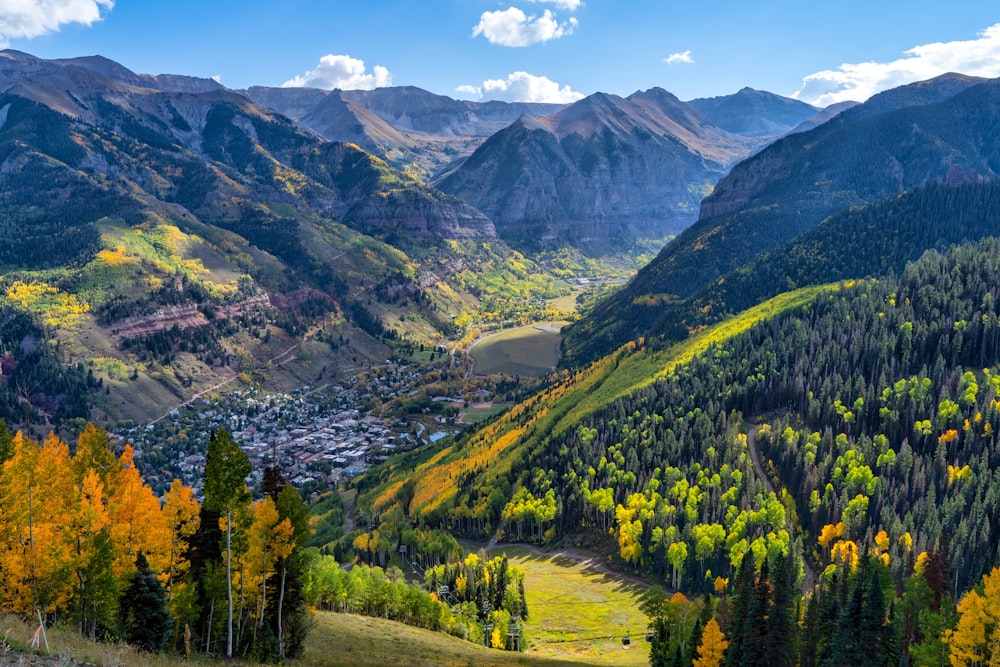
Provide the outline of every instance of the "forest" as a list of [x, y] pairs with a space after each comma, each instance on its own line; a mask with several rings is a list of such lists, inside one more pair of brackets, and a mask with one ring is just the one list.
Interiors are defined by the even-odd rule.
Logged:
[[[1000, 241], [990, 239], [927, 254], [884, 278], [849, 281], [815, 293], [810, 302], [763, 319], [744, 333], [723, 339], [686, 363], [674, 364], [662, 377], [586, 413], [571, 426], [532, 437], [547, 410], [564, 410], [555, 398], [566, 390], [555, 387], [533, 407], [522, 405], [492, 426], [495, 439], [526, 443], [493, 464], [477, 458], [459, 479], [453, 500], [411, 509], [417, 520], [473, 534], [499, 529], [520, 539], [543, 542], [582, 530], [611, 534], [621, 564], [660, 576], [671, 589], [709, 595], [719, 627], [733, 647], [726, 655], [752, 655], [735, 664], [765, 664], [759, 647], [742, 649], [780, 609], [806, 628], [788, 664], [941, 664], [973, 635], [980, 659], [952, 664], [985, 664], [991, 648], [994, 566], [1000, 561], [996, 528], [1000, 411]], [[685, 636], [684, 660], [695, 660], [697, 643]], [[876, 636], [895, 653], [867, 651]]]
[[[436, 535], [410, 531], [398, 539], [410, 547], [409, 564], [425, 571], [422, 583], [411, 582], [399, 568], [360, 563], [343, 570], [333, 556], [309, 545], [314, 532], [309, 507], [276, 467], [268, 467], [255, 494], [246, 486], [251, 461], [224, 429], [214, 432], [208, 447], [202, 499], [177, 479], [160, 499], [142, 479], [130, 445], [114, 446], [105, 431], [88, 424], [72, 446], [52, 434], [40, 444], [0, 424], [0, 611], [72, 629], [89, 638], [104, 641], [125, 641], [147, 651], [174, 653], [190, 658], [193, 653], [279, 662], [301, 656], [314, 608], [377, 616], [451, 634], [498, 649], [517, 650], [518, 627], [527, 617], [522, 575], [501, 556], [488, 560], [471, 553], [466, 557], [452, 538], [446, 551], [436, 553]], [[370, 539], [379, 542], [377, 532], [355, 540], [358, 553]]]

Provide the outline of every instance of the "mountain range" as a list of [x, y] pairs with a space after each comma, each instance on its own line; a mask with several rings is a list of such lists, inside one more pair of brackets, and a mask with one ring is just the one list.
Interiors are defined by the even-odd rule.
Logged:
[[796, 238], [838, 211], [873, 203], [933, 181], [953, 185], [997, 177], [1000, 164], [1000, 145], [991, 129], [1000, 121], [1000, 81], [946, 74], [935, 79], [886, 91], [814, 128], [785, 136], [734, 167], [702, 202], [698, 220], [662, 249], [626, 288], [599, 305], [588, 318], [566, 331], [567, 364], [593, 359], [615, 348], [621, 341], [644, 336], [652, 324], [681, 302], [762, 254]]
[[[599, 254], [651, 241], [657, 244], [693, 223], [698, 204], [734, 162], [816, 113], [817, 109], [788, 99], [784, 105], [772, 94], [740, 92], [729, 100], [731, 108], [739, 108], [750, 118], [747, 135], [719, 128], [694, 105], [684, 103], [665, 90], [655, 88], [623, 98], [599, 92], [546, 117], [525, 116], [490, 138], [471, 155], [434, 181], [438, 187], [477, 206], [492, 218], [500, 235], [516, 247], [536, 248], [569, 244]], [[774, 129], [775, 133], [763, 133], [762, 126]], [[716, 119], [725, 123], [721, 112]]]
[[[684, 102], [658, 87], [625, 97], [599, 93], [567, 106], [461, 102], [414, 88], [350, 91], [262, 88], [232, 91], [207, 78], [137, 74], [101, 56], [48, 61], [15, 51], [0, 52], [0, 224], [8, 241], [0, 254], [7, 296], [4, 307], [39, 319], [40, 301], [14, 299], [25, 282], [49, 291], [107, 338], [115, 331], [145, 331], [133, 318], [153, 318], [152, 332], [166, 328], [165, 307], [253, 310], [263, 301], [310, 312], [263, 318], [294, 339], [326, 316], [345, 314], [380, 355], [379, 338], [404, 335], [426, 340], [454, 332], [454, 318], [494, 290], [513, 289], [527, 253], [566, 246], [598, 256], [680, 234], [633, 282], [568, 331], [565, 362], [572, 365], [641, 335], [664, 316], [664, 304], [679, 303], [762, 251], [778, 246], [843, 206], [863, 204], [933, 179], [971, 183], [993, 174], [993, 144], [972, 142], [972, 132], [993, 122], [992, 82], [954, 75], [888, 92], [838, 114], [750, 88], [726, 97]], [[166, 378], [174, 395], [185, 395], [186, 383], [211, 382], [233, 361], [214, 342], [185, 375]], [[105, 339], [97, 349], [71, 332], [65, 335], [86, 359], [95, 353], [131, 368], [123, 343]], [[4, 350], [13, 350], [25, 340], [23, 326], [3, 340]], [[185, 325], [213, 323], [213, 318], [181, 317]], [[158, 362], [165, 369], [177, 366], [169, 353]], [[19, 400], [9, 392], [7, 412], [14, 413]], [[67, 395], [53, 385], [40, 394]], [[167, 402], [151, 389], [151, 405]]]
[[815, 116], [820, 110], [798, 101], [747, 88], [729, 96], [685, 103], [660, 88], [622, 97], [599, 93], [569, 105], [459, 101], [411, 87], [353, 91], [252, 87], [243, 92], [248, 98], [277, 110], [332, 141], [352, 142], [401, 168], [428, 175], [435, 186], [472, 204], [492, 219], [501, 238], [525, 252], [568, 245], [599, 255], [641, 244], [652, 249], [693, 222], [700, 201], [733, 163]]

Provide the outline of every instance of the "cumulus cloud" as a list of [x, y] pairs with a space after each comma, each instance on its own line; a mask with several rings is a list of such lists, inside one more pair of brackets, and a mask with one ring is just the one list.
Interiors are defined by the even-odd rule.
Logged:
[[949, 72], [958, 72], [968, 75], [994, 78], [1000, 76], [1000, 22], [987, 28], [971, 40], [931, 43], [914, 47], [904, 52], [904, 57], [888, 63], [868, 62], [853, 64], [843, 64], [837, 69], [817, 72], [804, 77], [801, 89], [793, 97], [818, 106], [827, 106], [834, 103], [849, 100], [864, 101], [873, 95], [887, 89], [931, 78]]
[[473, 38], [482, 35], [491, 43], [510, 47], [522, 47], [559, 38], [570, 35], [578, 25], [578, 21], [573, 17], [561, 24], [551, 10], [545, 10], [541, 16], [527, 15], [519, 8], [511, 7], [501, 11], [487, 11], [482, 14], [479, 23], [473, 28]]
[[114, 0], [0, 0], [0, 45], [6, 46], [11, 39], [32, 38], [59, 31], [64, 24], [77, 23], [88, 26], [102, 19], [104, 14], [114, 8]]
[[457, 88], [456, 92], [485, 101], [492, 100], [515, 102], [571, 103], [585, 97], [581, 93], [575, 92], [568, 85], [562, 86], [544, 76], [536, 76], [523, 71], [511, 73], [506, 79], [493, 79], [484, 81], [481, 86], [462, 85]]
[[693, 64], [694, 60], [689, 49], [685, 51], [673, 53], [663, 59], [666, 64]]
[[345, 55], [328, 54], [322, 57], [316, 69], [310, 70], [283, 83], [281, 87], [310, 87], [331, 90], [337, 88], [344, 90], [368, 90], [391, 85], [391, 76], [387, 68], [375, 65], [369, 74], [364, 61]]

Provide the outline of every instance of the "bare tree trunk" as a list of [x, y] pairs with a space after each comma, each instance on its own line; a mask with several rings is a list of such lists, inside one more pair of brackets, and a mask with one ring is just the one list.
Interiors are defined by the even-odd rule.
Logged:
[[278, 625], [279, 659], [283, 660], [285, 656], [284, 645], [283, 622], [283, 603], [285, 590], [286, 574], [286, 563], [283, 558], [282, 563], [281, 583], [280, 586], [278, 615], [277, 619]]
[[232, 511], [230, 510], [226, 513], [227, 519], [226, 544], [227, 546], [226, 569], [227, 575], [227, 601], [228, 605], [227, 628], [227, 650], [226, 654], [227, 658], [232, 658], [233, 640], [233, 601], [231, 559], [231, 533]]
[[206, 638], [205, 651], [207, 655], [211, 655], [211, 635], [214, 612], [215, 601], [213, 597], [210, 608], [210, 613], [208, 621], [207, 636]]

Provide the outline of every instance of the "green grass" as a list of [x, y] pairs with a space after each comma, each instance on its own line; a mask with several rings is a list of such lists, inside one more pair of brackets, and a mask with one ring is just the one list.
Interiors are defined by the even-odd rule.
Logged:
[[470, 407], [461, 411], [459, 416], [461, 423], [468, 424], [476, 424], [486, 420], [509, 409], [513, 404], [509, 402], [490, 404], [490, 407], [483, 408], [479, 407]]
[[532, 652], [517, 654], [488, 649], [449, 635], [420, 629], [390, 620], [351, 615], [320, 612], [315, 617], [315, 626], [307, 639], [305, 656], [294, 664], [312, 667], [327, 666], [348, 667], [397, 665], [411, 667], [504, 667], [518, 665], [533, 667], [568, 667], [582, 663], [550, 659]]
[[486, 375], [497, 373], [518, 374], [539, 377], [549, 372], [558, 362], [559, 354], [560, 335], [538, 325], [529, 325], [507, 330], [488, 336], [477, 343], [470, 351], [476, 362], [476, 373]]
[[[593, 564], [557, 553], [547, 554], [520, 547], [504, 547], [512, 566], [524, 573], [529, 616], [526, 630], [531, 650], [541, 656], [584, 662], [588, 664], [624, 666], [633, 665], [648, 665], [648, 645], [644, 641], [648, 619], [638, 606], [645, 587], [597, 569]], [[622, 643], [622, 636], [628, 633], [633, 643], [627, 648]]]

